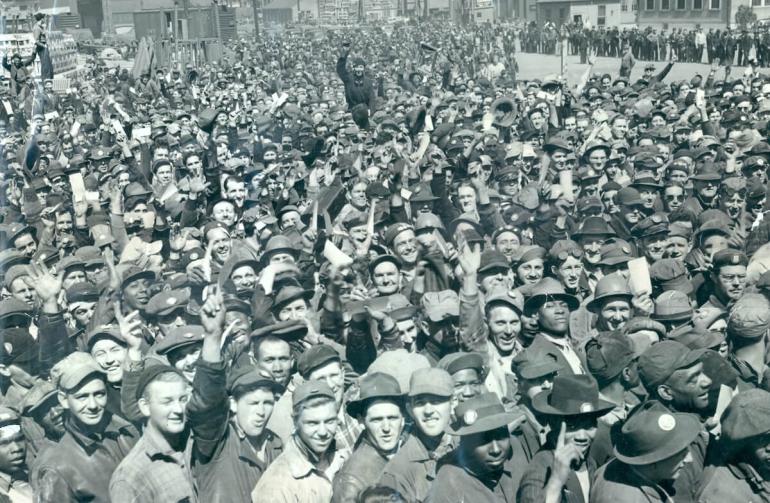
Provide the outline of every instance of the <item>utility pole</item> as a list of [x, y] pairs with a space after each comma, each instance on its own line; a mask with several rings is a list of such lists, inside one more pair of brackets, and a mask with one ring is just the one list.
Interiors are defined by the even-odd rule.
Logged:
[[256, 3], [260, 0], [252, 0], [252, 6], [253, 10], [254, 20], [255, 40], [259, 38], [259, 12], [258, 3]]
[[173, 30], [174, 42], [174, 46], [175, 62], [178, 69], [179, 67], [179, 44], [178, 46], [179, 35], [178, 24], [179, 26], [178, 11], [178, 1], [174, 0], [174, 25]]

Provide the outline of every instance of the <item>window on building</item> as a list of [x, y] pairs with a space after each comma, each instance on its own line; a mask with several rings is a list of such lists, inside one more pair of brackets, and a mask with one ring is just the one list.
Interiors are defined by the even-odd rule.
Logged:
[[710, 9], [713, 10], [720, 10], [721, 8], [721, 0], [710, 0]]
[[628, 6], [626, 2], [622, 2], [621, 5], [621, 11], [623, 12], [627, 12], [628, 10]]
[[761, 6], [762, 4], [762, 0], [752, 0], [752, 6]]
[[677, 10], [685, 10], [686, 8], [686, 0], [676, 0], [676, 6]]
[[670, 0], [661, 0], [661, 10], [670, 10], [671, 7]]
[[693, 10], [702, 10], [703, 8], [703, 0], [693, 0]]
[[598, 5], [597, 21], [597, 25], [601, 26], [605, 26], [606, 22], [606, 6], [604, 5], [600, 5], [599, 7]]
[[645, 10], [651, 11], [655, 9], [655, 0], [646, 0]]

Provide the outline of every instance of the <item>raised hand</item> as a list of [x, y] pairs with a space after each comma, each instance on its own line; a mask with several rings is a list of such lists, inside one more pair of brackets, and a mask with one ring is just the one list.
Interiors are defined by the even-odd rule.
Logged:
[[554, 459], [552, 465], [552, 474], [550, 483], [559, 483], [563, 486], [566, 482], [570, 474], [573, 470], [573, 466], [581, 461], [581, 455], [578, 449], [574, 444], [566, 442], [566, 423], [562, 420], [556, 446], [554, 453]]
[[201, 325], [204, 327], [205, 337], [215, 336], [213, 337], [221, 337], [223, 333], [225, 314], [224, 302], [221, 290], [216, 286], [212, 286], [213, 292], [210, 292], [202, 306], [200, 312]]
[[171, 251], [176, 252], [181, 252], [184, 248], [187, 242], [190, 230], [186, 229], [180, 231], [180, 225], [176, 222], [171, 225], [169, 240], [169, 243]]
[[26, 280], [29, 286], [34, 289], [43, 303], [51, 302], [55, 303], [62, 289], [62, 271], [54, 272], [49, 271], [41, 261], [33, 261], [26, 267], [29, 278]]
[[121, 335], [126, 342], [129, 350], [139, 351], [143, 342], [142, 329], [142, 325], [143, 321], [139, 315], [139, 311], [135, 310], [126, 315], [123, 315], [120, 303], [116, 301], [113, 305], [114, 313]]
[[463, 271], [466, 275], [475, 274], [478, 270], [480, 266], [481, 256], [481, 247], [479, 243], [464, 243], [458, 256], [458, 260]]

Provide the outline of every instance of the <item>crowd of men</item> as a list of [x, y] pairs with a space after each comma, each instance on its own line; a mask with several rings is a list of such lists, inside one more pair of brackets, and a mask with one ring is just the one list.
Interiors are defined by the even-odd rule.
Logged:
[[752, 69], [735, 77], [721, 67], [679, 82], [666, 79], [675, 63], [626, 71], [633, 77], [594, 73], [591, 64], [579, 83], [558, 76], [522, 81], [495, 31], [431, 23], [320, 34], [292, 32], [233, 47], [233, 56], [195, 66], [150, 69], [134, 76], [91, 61], [65, 94], [28, 76], [22, 56], [10, 55], [16, 78], [0, 92], [0, 172], [2, 176], [0, 343], [0, 501], [19, 502], [508, 502], [745, 502], [770, 500], [770, 243], [770, 218], [764, 218], [770, 160], [770, 78]]
[[666, 61], [674, 55], [681, 62], [734, 64], [740, 66], [770, 66], [770, 31], [765, 25], [750, 29], [712, 28], [705, 30], [699, 26], [689, 29], [682, 28], [662, 29], [647, 27], [642, 29], [611, 26], [589, 26], [579, 22], [567, 23], [558, 28], [551, 21], [539, 26], [533, 22], [522, 27], [518, 34], [522, 51], [549, 54], [556, 54], [563, 43], [569, 55], [592, 54], [602, 57], [621, 57], [625, 46], [629, 46], [635, 58], [648, 61]]

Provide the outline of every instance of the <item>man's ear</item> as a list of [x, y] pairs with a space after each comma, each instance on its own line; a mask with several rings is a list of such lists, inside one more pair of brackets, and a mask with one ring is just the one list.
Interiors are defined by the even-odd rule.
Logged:
[[237, 405], [236, 400], [232, 397], [230, 397], [229, 400], [230, 411], [234, 414], [236, 413], [237, 409]]
[[150, 415], [150, 409], [149, 404], [146, 398], [144, 397], [140, 397], [137, 403], [140, 411], [144, 417], [149, 417]]
[[4, 364], [0, 364], [0, 376], [2, 376], [10, 378], [11, 376], [11, 372], [10, 368], [6, 365]]
[[66, 395], [67, 394], [62, 391], [58, 391], [57, 394], [57, 398], [59, 402], [59, 403], [62, 407], [63, 408], [68, 410], [69, 409], [69, 405], [66, 399]]
[[658, 395], [663, 401], [667, 402], [671, 402], [673, 399], [673, 395], [670, 386], [664, 384], [660, 384], [662, 385], [657, 386], [656, 391]]

